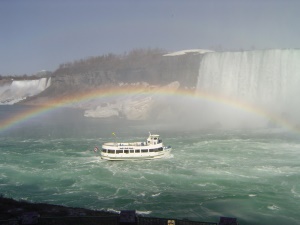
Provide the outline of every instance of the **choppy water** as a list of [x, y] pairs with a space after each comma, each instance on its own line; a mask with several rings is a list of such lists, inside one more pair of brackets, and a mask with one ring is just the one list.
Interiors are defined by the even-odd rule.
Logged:
[[[220, 216], [228, 216], [237, 217], [240, 224], [300, 224], [300, 134], [291, 134], [278, 130], [226, 131], [180, 131], [156, 124], [147, 125], [143, 123], [88, 119], [81, 119], [81, 113], [70, 110], [63, 110], [40, 116], [0, 133], [0, 193], [8, 197], [36, 202], [44, 202], [63, 205], [117, 211], [124, 209], [135, 209], [139, 212], [156, 217], [187, 218], [191, 220], [218, 222]], [[116, 162], [103, 161], [92, 151], [95, 145], [100, 146], [102, 142], [115, 140], [110, 133], [115, 132], [119, 141], [144, 140], [150, 131], [160, 133], [165, 143], [174, 147], [171, 158], [150, 161]], [[23, 108], [0, 106], [0, 118], [5, 119], [7, 115]]]

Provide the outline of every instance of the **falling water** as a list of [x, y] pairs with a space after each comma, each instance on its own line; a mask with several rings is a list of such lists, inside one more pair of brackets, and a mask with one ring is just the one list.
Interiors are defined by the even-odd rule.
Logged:
[[197, 86], [197, 90], [212, 92], [220, 95], [237, 99], [244, 102], [249, 102], [279, 115], [284, 115], [293, 120], [299, 122], [300, 108], [300, 102], [297, 96], [300, 96], [300, 50], [258, 50], [256, 51], [231, 52], [209, 53], [204, 56], [200, 64], [198, 81]]
[[0, 104], [13, 104], [17, 102], [27, 98], [27, 97], [36, 95], [40, 93], [50, 86], [51, 82], [51, 78], [40, 78], [42, 79], [30, 80], [14, 80], [10, 83], [6, 84], [0, 86]]

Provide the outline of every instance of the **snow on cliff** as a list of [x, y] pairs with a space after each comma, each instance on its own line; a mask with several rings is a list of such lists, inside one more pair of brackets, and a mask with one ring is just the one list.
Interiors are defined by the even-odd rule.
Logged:
[[124, 118], [130, 120], [144, 120], [148, 118], [154, 104], [160, 101], [159, 96], [155, 93], [160, 93], [161, 89], [168, 89], [177, 90], [180, 86], [179, 82], [176, 81], [162, 87], [157, 87], [151, 86], [152, 91], [148, 92], [150, 86], [143, 84], [144, 88], [145, 88], [145, 92], [137, 93], [134, 95], [126, 96], [110, 100], [112, 102], [98, 103], [89, 103], [92, 104], [99, 104], [93, 109], [85, 110], [84, 117], [103, 118], [115, 117]]
[[203, 54], [211, 52], [214, 52], [210, 50], [200, 49], [191, 49], [189, 50], [184, 50], [170, 53], [163, 55], [166, 56], [175, 56], [184, 55], [190, 53], [199, 54]]

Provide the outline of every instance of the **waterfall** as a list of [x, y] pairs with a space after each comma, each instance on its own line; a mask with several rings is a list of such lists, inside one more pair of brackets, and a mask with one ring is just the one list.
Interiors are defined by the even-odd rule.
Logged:
[[300, 112], [300, 50], [256, 50], [254, 51], [209, 53], [205, 54], [200, 63], [197, 86], [197, 90], [204, 91], [220, 95], [226, 97], [234, 98], [244, 102], [248, 102], [272, 111], [278, 114], [287, 114], [299, 118]]
[[51, 84], [51, 78], [40, 78], [42, 79], [32, 80], [13, 80], [11, 83], [0, 86], [0, 104], [13, 104], [22, 100], [26, 99], [27, 97], [34, 96], [40, 93], [50, 86]]

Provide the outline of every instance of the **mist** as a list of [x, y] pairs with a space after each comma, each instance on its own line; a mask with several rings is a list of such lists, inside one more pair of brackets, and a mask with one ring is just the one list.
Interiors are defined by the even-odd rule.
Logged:
[[[123, 124], [126, 119], [128, 123], [144, 123], [153, 129], [168, 129], [181, 131], [195, 130], [244, 129], [279, 128], [286, 126], [292, 128], [300, 125], [300, 104], [297, 98], [300, 94], [299, 88], [300, 82], [299, 74], [300, 68], [300, 50], [259, 50], [255, 51], [227, 52], [209, 52], [198, 58], [198, 72], [193, 70], [186, 70], [182, 69], [176, 78], [180, 77], [180, 73], [190, 72], [188, 77], [196, 80], [194, 90], [192, 86], [186, 89], [179, 81], [174, 81], [166, 85], [161, 84], [154, 86], [144, 83], [140, 84], [134, 83], [113, 87], [112, 94], [120, 88], [126, 88], [120, 94], [103, 97], [102, 94], [94, 99], [75, 102], [67, 106], [79, 109], [83, 121], [96, 121], [105, 119], [109, 122]], [[62, 85], [60, 95], [64, 93], [69, 82], [74, 82], [73, 76], [68, 76], [64, 84], [57, 78], [53, 79], [53, 84], [43, 78], [39, 81], [14, 81], [9, 85], [1, 86], [0, 100], [5, 103], [9, 102], [13, 103], [34, 93], [39, 93], [47, 89], [43, 97], [35, 103], [43, 103], [43, 99], [51, 98], [51, 94], [59, 95], [57, 86]], [[81, 80], [79, 75], [75, 85], [79, 85]], [[87, 83], [98, 83], [93, 79]], [[168, 73], [175, 71], [172, 66]], [[116, 124], [112, 124], [112, 131]], [[163, 72], [159, 69], [153, 71]], [[18, 92], [14, 90], [18, 87]], [[161, 79], [156, 78], [157, 82]], [[168, 78], [172, 79], [170, 74]]]
[[299, 86], [300, 82], [299, 74], [300, 70], [300, 50], [257, 50], [257, 51], [206, 53], [200, 63], [198, 81], [194, 96], [184, 97], [171, 97], [164, 99], [164, 105], [161, 101], [160, 108], [156, 113], [161, 115], [161, 119], [166, 121], [183, 129], [247, 129], [260, 128], [281, 127], [282, 125], [295, 126], [299, 126], [300, 122], [300, 103], [297, 98], [300, 94]]

